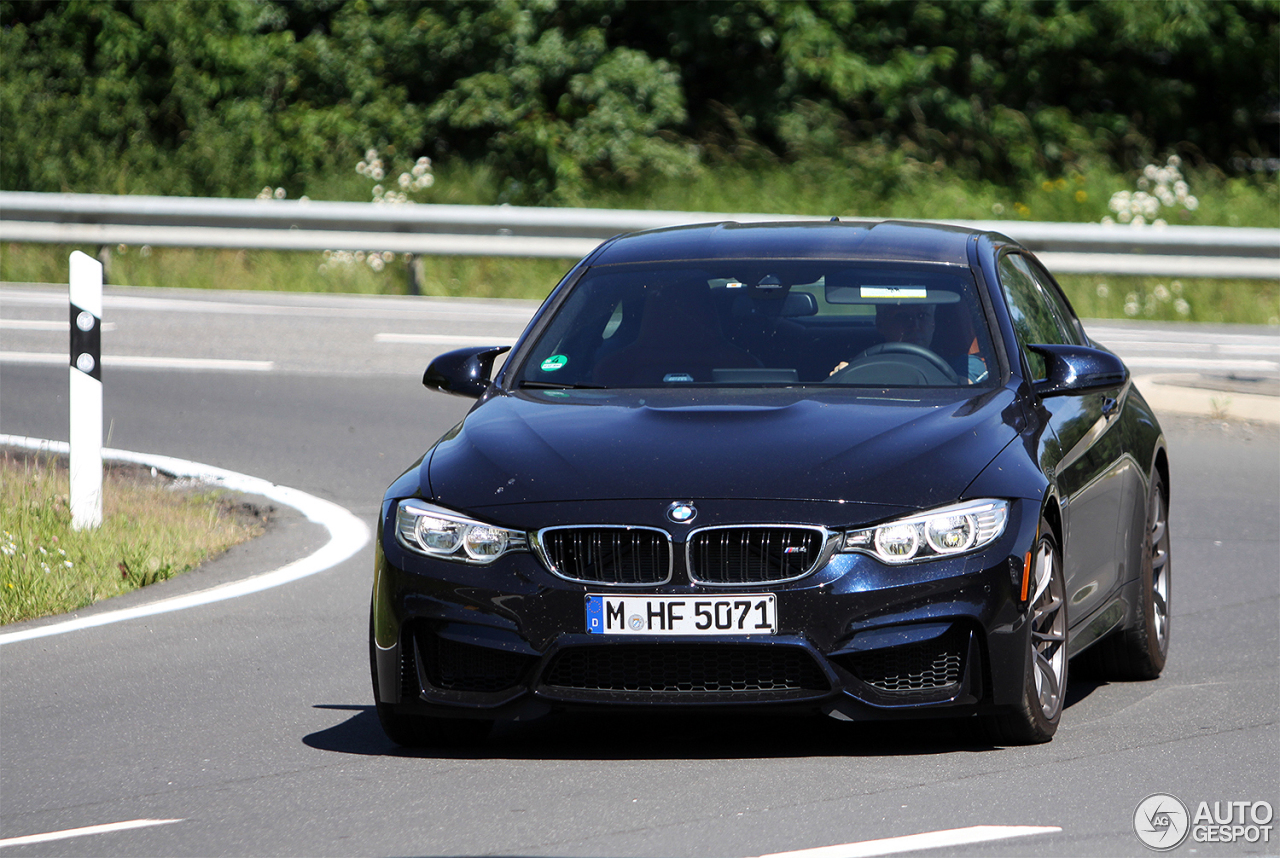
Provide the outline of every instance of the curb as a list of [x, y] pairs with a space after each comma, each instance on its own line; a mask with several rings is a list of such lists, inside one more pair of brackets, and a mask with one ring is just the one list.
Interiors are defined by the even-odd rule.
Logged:
[[1266, 395], [1215, 390], [1181, 385], [1177, 382], [1199, 378], [1195, 375], [1152, 374], [1134, 377], [1134, 383], [1139, 386], [1144, 398], [1155, 411], [1173, 414], [1210, 417], [1216, 419], [1241, 419], [1280, 425], [1280, 397]]
[[[327, 570], [351, 557], [368, 543], [371, 534], [365, 523], [343, 507], [293, 488], [273, 484], [260, 478], [181, 459], [114, 449], [103, 449], [103, 459], [128, 462], [154, 468], [172, 476], [192, 478], [232, 491], [261, 496], [295, 509], [309, 520], [323, 526], [330, 537], [322, 547], [307, 556], [270, 571], [210, 588], [133, 607], [108, 611], [0, 634], [0, 646], [138, 618], [176, 611], [239, 597], [278, 586]], [[68, 443], [21, 436], [0, 435], [0, 444], [60, 454], [69, 453]]]

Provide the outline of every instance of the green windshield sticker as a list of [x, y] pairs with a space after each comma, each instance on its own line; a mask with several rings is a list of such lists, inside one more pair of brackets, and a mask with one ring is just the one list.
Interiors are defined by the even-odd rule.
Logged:
[[561, 369], [568, 363], [568, 356], [557, 354], [549, 357], [544, 360], [541, 365], [542, 371], [551, 372]]

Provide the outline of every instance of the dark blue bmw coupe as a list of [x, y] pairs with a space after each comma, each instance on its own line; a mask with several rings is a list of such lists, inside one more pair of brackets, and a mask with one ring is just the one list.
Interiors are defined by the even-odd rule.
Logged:
[[464, 349], [439, 356], [425, 372], [426, 387], [478, 399], [468, 415], [390, 486], [382, 503], [371, 609], [370, 654], [376, 711], [389, 738], [406, 745], [439, 744], [481, 735], [494, 722], [564, 709], [795, 708], [852, 721], [926, 716], [968, 718], [1000, 743], [1047, 742], [1060, 724], [1070, 658], [1112, 678], [1154, 679], [1165, 665], [1169, 636], [1168, 457], [1162, 429], [1119, 359], [1090, 339], [1055, 281], [1028, 251], [1000, 234], [913, 222], [692, 225], [619, 236], [598, 247], [555, 288], [492, 379], [502, 347]]

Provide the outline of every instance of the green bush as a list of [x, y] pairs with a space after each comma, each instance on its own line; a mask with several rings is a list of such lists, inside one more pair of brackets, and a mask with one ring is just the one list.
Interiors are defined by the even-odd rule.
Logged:
[[1280, 59], [1280, 0], [1178, 0], [1174, 2], [929, 2], [754, 0], [645, 3], [628, 0], [219, 0], [3, 1], [0, 7], [0, 185], [3, 189], [246, 197], [268, 184], [320, 199], [367, 148], [410, 162], [420, 156], [486, 167], [494, 177], [491, 202], [575, 203], [600, 193], [633, 191], [655, 178], [689, 182], [703, 166], [763, 167], [800, 164], [816, 180], [826, 171], [856, 173], [858, 184], [881, 198], [930, 180], [941, 170], [1018, 189], [1100, 170], [1124, 172], [1175, 151], [1190, 168], [1236, 173], [1277, 154], [1276, 113]]

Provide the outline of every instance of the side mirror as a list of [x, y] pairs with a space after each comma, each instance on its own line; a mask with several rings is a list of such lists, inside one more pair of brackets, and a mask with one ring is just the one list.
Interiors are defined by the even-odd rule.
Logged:
[[1071, 394], [1079, 394], [1121, 387], [1129, 380], [1129, 371], [1120, 358], [1108, 351], [1082, 346], [1037, 344], [1026, 347], [1043, 356], [1046, 364], [1046, 378], [1035, 382], [1034, 387], [1037, 394], [1042, 397]]
[[490, 385], [490, 375], [494, 362], [498, 356], [510, 350], [510, 346], [493, 346], [489, 347], [470, 347], [447, 352], [436, 357], [429, 365], [423, 376], [423, 385], [429, 389], [456, 395], [474, 398], [480, 397]]

